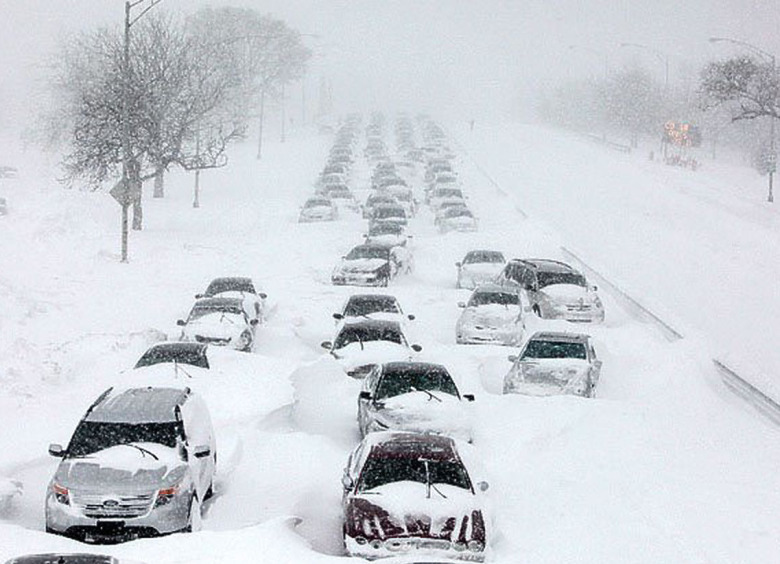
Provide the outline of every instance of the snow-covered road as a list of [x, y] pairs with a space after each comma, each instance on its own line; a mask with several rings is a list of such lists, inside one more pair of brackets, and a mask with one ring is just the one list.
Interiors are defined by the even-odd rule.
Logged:
[[[0, 339], [0, 410], [7, 430], [0, 437], [0, 472], [26, 482], [19, 512], [0, 521], [0, 561], [23, 552], [85, 549], [84, 545], [43, 533], [43, 495], [57, 460], [44, 458], [48, 442], [66, 442], [79, 416], [102, 389], [131, 374], [123, 373], [160, 333], [176, 334], [175, 320], [186, 312], [194, 295], [215, 275], [250, 274], [262, 281], [275, 311], [259, 332], [255, 354], [226, 357], [229, 377], [202, 385], [217, 428], [220, 460], [217, 494], [207, 509], [203, 532], [89, 549], [152, 563], [229, 562], [331, 562], [341, 558], [339, 478], [348, 453], [359, 438], [355, 419], [357, 387], [318, 346], [333, 336], [333, 313], [354, 289], [329, 285], [330, 271], [338, 258], [360, 241], [366, 224], [355, 216], [333, 224], [298, 224], [295, 217], [324, 161], [330, 139], [299, 133], [283, 145], [270, 143], [262, 163], [239, 150], [233, 167], [204, 176], [203, 209], [188, 208], [191, 179], [172, 175], [167, 200], [147, 202], [147, 230], [131, 239], [132, 264], [116, 264], [116, 207], [106, 196], [44, 189], [45, 171], [32, 161], [15, 195], [18, 211], [0, 226], [0, 296], [4, 307]], [[670, 224], [648, 213], [641, 233], [610, 239], [610, 228], [636, 223], [635, 196], [620, 200], [621, 174], [638, 173], [621, 157], [534, 129], [535, 143], [515, 137], [520, 129], [501, 137], [489, 133], [463, 141], [472, 155], [512, 196], [503, 195], [465, 158], [457, 165], [482, 229], [478, 233], [438, 235], [426, 209], [413, 222], [416, 271], [390, 285], [407, 312], [416, 314], [411, 339], [424, 345], [420, 358], [447, 364], [464, 392], [477, 394], [476, 454], [483, 466], [495, 519], [491, 560], [498, 562], [762, 563], [774, 560], [780, 537], [776, 516], [780, 501], [778, 431], [725, 390], [711, 366], [708, 347], [696, 339], [671, 344], [606, 298], [607, 323], [592, 330], [604, 367], [596, 399], [500, 396], [510, 348], [454, 345], [456, 306], [469, 292], [455, 289], [455, 262], [473, 247], [495, 247], [510, 256], [559, 257], [561, 243], [585, 250], [612, 274], [634, 286], [660, 279], [659, 268], [681, 268], [680, 261], [647, 256], [648, 241], [692, 251], [703, 224], [685, 230], [684, 216]], [[550, 158], [534, 157], [537, 145], [562, 153], [570, 189], [593, 167], [606, 185], [601, 206], [578, 191], [554, 193]], [[685, 213], [692, 216], [711, 205], [691, 199]], [[688, 273], [689, 294], [709, 283]], [[365, 188], [367, 169], [357, 173], [355, 189]], [[530, 212], [532, 219], [523, 219], [515, 204]]]

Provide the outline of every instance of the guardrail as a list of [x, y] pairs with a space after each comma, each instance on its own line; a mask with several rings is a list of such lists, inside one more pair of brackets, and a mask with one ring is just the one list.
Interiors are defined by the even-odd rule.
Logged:
[[598, 143], [606, 146], [615, 150], [626, 153], [631, 153], [632, 147], [628, 145], [623, 144], [608, 140], [602, 136], [597, 135], [595, 134], [587, 133], [583, 135], [590, 140], [594, 141]]

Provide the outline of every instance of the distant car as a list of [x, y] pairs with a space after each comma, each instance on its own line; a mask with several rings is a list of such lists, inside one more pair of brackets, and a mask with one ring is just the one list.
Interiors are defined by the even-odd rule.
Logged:
[[246, 352], [251, 351], [254, 342], [256, 325], [260, 322], [257, 318], [250, 318], [247, 314], [242, 300], [238, 298], [203, 298], [196, 301], [186, 320], [178, 320], [177, 324], [182, 327], [181, 340], [225, 346]]
[[412, 189], [406, 186], [394, 184], [386, 187], [385, 190], [396, 198], [399, 204], [404, 207], [407, 217], [413, 217], [417, 211], [417, 204]]
[[525, 329], [522, 303], [519, 291], [496, 285], [482, 285], [475, 289], [467, 303], [458, 303], [464, 309], [456, 324], [456, 343], [461, 344], [475, 344], [490, 343], [517, 346], [521, 343]]
[[215, 439], [208, 410], [202, 399], [186, 387], [145, 387], [120, 389], [111, 388], [99, 396], [79, 423], [66, 449], [56, 443], [49, 446], [49, 454], [62, 459], [47, 489], [45, 505], [46, 531], [88, 542], [113, 542], [194, 530], [200, 527], [201, 503], [212, 495], [217, 456]]
[[369, 219], [369, 226], [379, 223], [390, 222], [399, 224], [403, 226], [408, 225], [408, 217], [404, 208], [404, 207], [399, 204], [383, 204], [374, 207], [370, 218]]
[[477, 231], [478, 227], [478, 221], [471, 211], [467, 208], [463, 207], [453, 207], [444, 211], [443, 215], [439, 220], [438, 225], [440, 233], [446, 233], [451, 231], [466, 232], [470, 232]]
[[212, 280], [205, 290], [202, 294], [196, 294], [195, 299], [220, 297], [240, 299], [245, 310], [250, 319], [255, 318], [264, 322], [266, 311], [266, 306], [265, 302], [267, 295], [251, 278], [245, 277], [220, 277]]
[[406, 232], [404, 226], [393, 222], [373, 223], [365, 237], [365, 242], [369, 244], [373, 243], [392, 246], [406, 246], [410, 237]]
[[18, 169], [10, 166], [0, 165], [0, 178], [16, 178], [18, 175]]
[[365, 379], [358, 400], [358, 423], [362, 437], [372, 432], [391, 430], [415, 432], [430, 432], [456, 437], [467, 441], [471, 441], [471, 428], [468, 422], [469, 418], [463, 408], [462, 401], [474, 401], [474, 395], [462, 396], [447, 369], [441, 365], [422, 362], [391, 362], [375, 366]]
[[375, 243], [356, 246], [345, 256], [334, 270], [331, 276], [331, 280], [334, 285], [385, 286], [401, 272], [405, 272], [411, 269], [408, 251], [403, 247], [397, 247]]
[[407, 320], [414, 320], [416, 316], [409, 314], [405, 314], [395, 296], [382, 294], [355, 294], [348, 298], [339, 312], [333, 314], [334, 320], [339, 321], [361, 319], [379, 319], [395, 321], [403, 323]]
[[507, 261], [501, 252], [489, 250], [475, 250], [467, 252], [462, 261], [455, 263], [457, 270], [456, 288], [462, 288], [473, 289], [482, 284], [493, 282], [503, 269]]
[[335, 221], [338, 217], [338, 207], [332, 200], [323, 196], [310, 198], [306, 201], [301, 209], [298, 219], [299, 223], [304, 223], [326, 221]]
[[417, 553], [474, 561], [483, 561], [488, 535], [480, 494], [489, 488], [485, 481], [474, 484], [453, 440], [441, 435], [396, 432], [370, 433], [350, 454], [342, 478], [344, 523], [342, 528], [347, 555], [371, 560], [401, 554]]
[[347, 180], [346, 175], [342, 174], [334, 173], [329, 173], [321, 175], [318, 181], [318, 186], [320, 191], [324, 189], [330, 185], [341, 185], [346, 184]]
[[361, 208], [352, 192], [346, 185], [338, 184], [328, 185], [323, 191], [323, 194], [331, 200], [337, 207], [339, 211], [347, 210], [353, 212], [358, 212]]
[[7, 201], [5, 197], [0, 197], [0, 215], [7, 215], [8, 211]]
[[374, 192], [369, 195], [363, 207], [363, 217], [367, 219], [370, 218], [373, 212], [374, 208], [380, 205], [390, 204], [391, 205], [398, 205], [398, 200], [393, 195], [386, 192], [378, 191], [379, 192]]
[[347, 322], [340, 326], [333, 342], [326, 341], [321, 344], [333, 357], [337, 359], [349, 376], [356, 378], [364, 378], [376, 363], [393, 361], [410, 361], [414, 352], [423, 350], [418, 344], [410, 345], [399, 322], [386, 320], [372, 319], [361, 319]]
[[448, 202], [461, 203], [465, 204], [465, 198], [461, 189], [456, 187], [446, 187], [442, 188], [437, 188], [431, 191], [429, 195], [429, 203], [434, 213], [443, 203]]
[[584, 334], [560, 332], [536, 332], [524, 345], [519, 355], [508, 358], [514, 364], [504, 379], [504, 393], [519, 393], [529, 395], [556, 395], [567, 394], [593, 398], [599, 380], [602, 363], [597, 357], [589, 336]]
[[498, 283], [522, 289], [526, 294], [532, 310], [540, 317], [547, 319], [564, 319], [568, 321], [595, 322], [603, 322], [605, 317], [604, 307], [597, 293], [597, 287], [589, 285], [584, 275], [566, 263], [545, 259], [516, 259], [509, 262], [497, 278]]
[[41, 554], [21, 556], [9, 560], [4, 564], [120, 564], [120, 560], [110, 556], [85, 553], [49, 553], [47, 554]]
[[209, 369], [210, 365], [207, 353], [208, 349], [207, 345], [202, 343], [184, 342], [163, 342], [151, 346], [141, 357], [133, 368], [143, 368], [166, 363], [187, 365], [205, 369]]

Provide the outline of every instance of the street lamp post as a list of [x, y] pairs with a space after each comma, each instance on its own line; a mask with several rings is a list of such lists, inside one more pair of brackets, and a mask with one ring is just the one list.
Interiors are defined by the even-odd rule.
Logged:
[[[773, 80], [776, 76], [776, 56], [753, 45], [747, 42], [725, 37], [710, 37], [708, 42], [713, 43], [725, 42], [743, 47], [761, 56], [770, 61]], [[770, 154], [772, 160], [770, 164], [768, 176], [768, 189], [767, 202], [773, 203], [774, 199], [773, 192], [773, 177], [776, 167], [775, 138], [775, 116], [770, 114]]]

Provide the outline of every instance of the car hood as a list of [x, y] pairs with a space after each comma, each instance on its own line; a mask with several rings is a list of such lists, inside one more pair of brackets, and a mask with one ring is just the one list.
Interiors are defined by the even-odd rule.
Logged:
[[521, 362], [522, 379], [525, 383], [547, 387], [563, 389], [582, 381], [587, 378], [590, 368], [589, 361], [578, 359], [529, 359]]
[[210, 337], [230, 339], [238, 336], [247, 326], [239, 316], [232, 314], [226, 314], [216, 313], [214, 314], [209, 314], [187, 323], [184, 328], [184, 334], [191, 337], [197, 335], [201, 335]]
[[388, 263], [388, 260], [375, 258], [376, 259], [366, 259], [344, 260], [339, 267], [342, 272], [359, 272], [366, 273], [373, 272], [377, 270]]
[[446, 393], [434, 391], [432, 397], [425, 392], [416, 391], [385, 399], [375, 404], [378, 408], [373, 412], [376, 419], [390, 428], [396, 430], [425, 433], [429, 432], [451, 436], [467, 440], [471, 439], [471, 413], [461, 399]]
[[519, 305], [507, 306], [496, 304], [490, 304], [481, 306], [467, 308], [463, 313], [461, 317], [461, 322], [472, 324], [477, 324], [495, 327], [502, 326], [514, 323], [521, 314], [521, 308]]
[[558, 301], [575, 301], [582, 299], [589, 303], [595, 298], [595, 294], [589, 291], [586, 287], [570, 284], [553, 284], [540, 289], [540, 293], [544, 294], [553, 300]]
[[144, 492], [179, 483], [185, 475], [187, 467], [177, 454], [176, 449], [153, 443], [132, 443], [150, 452], [143, 452], [130, 445], [117, 445], [80, 458], [67, 458], [60, 463], [53, 481], [69, 489], [119, 493]]
[[410, 360], [412, 352], [407, 346], [385, 341], [371, 341], [363, 344], [363, 348], [359, 343], [352, 343], [345, 347], [332, 352], [341, 365], [348, 371], [354, 368], [368, 364], [378, 364], [388, 362]]

